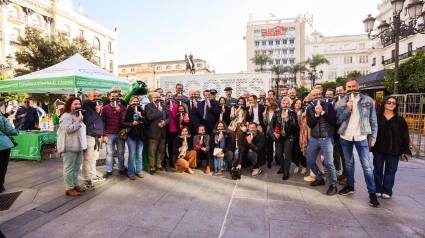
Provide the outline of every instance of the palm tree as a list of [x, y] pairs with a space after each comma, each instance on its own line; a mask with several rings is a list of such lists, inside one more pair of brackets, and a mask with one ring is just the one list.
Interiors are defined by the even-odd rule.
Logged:
[[316, 68], [323, 64], [327, 64], [329, 65], [330, 63], [323, 54], [313, 54], [311, 58], [308, 58], [306, 62], [305, 63], [309, 65], [310, 70], [307, 69], [305, 70], [312, 74], [310, 79], [312, 80], [312, 88], [315, 84], [316, 75], [315, 77]]
[[307, 63], [303, 62], [300, 62], [296, 64], [291, 67], [291, 71], [290, 71], [293, 75], [294, 73], [294, 85], [297, 84], [297, 78], [296, 80], [297, 74], [298, 73], [302, 72], [306, 70], [305, 64]]
[[260, 72], [263, 72], [263, 65], [264, 65], [268, 62], [272, 62], [272, 60], [268, 54], [264, 53], [260, 54], [256, 53], [254, 57], [250, 59], [254, 64], [259, 65], [260, 65]]
[[288, 66], [285, 67], [273, 65], [271, 70], [272, 74], [273, 72], [276, 76], [275, 80], [276, 84], [276, 94], [278, 97], [279, 93], [278, 90], [279, 88], [280, 76], [281, 75], [289, 71], [290, 70]]

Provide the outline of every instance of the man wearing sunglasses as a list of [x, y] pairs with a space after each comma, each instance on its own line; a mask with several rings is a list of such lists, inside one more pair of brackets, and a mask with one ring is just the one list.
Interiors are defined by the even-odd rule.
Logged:
[[31, 99], [27, 98], [23, 100], [23, 107], [20, 107], [15, 115], [15, 119], [19, 121], [19, 127], [16, 129], [23, 130], [34, 130], [38, 128], [39, 121], [39, 117], [36, 109], [30, 106], [30, 100]]

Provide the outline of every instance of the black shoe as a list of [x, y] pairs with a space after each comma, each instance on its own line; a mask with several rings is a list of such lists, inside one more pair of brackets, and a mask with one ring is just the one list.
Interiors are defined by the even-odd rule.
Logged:
[[156, 171], [152, 169], [149, 171], [151, 175], [154, 175]]
[[107, 172], [102, 176], [106, 179], [112, 175], [112, 172]]
[[341, 190], [340, 190], [339, 194], [342, 195], [346, 196], [346, 195], [355, 193], [355, 191], [354, 187], [348, 185], [346, 186]]
[[3, 193], [5, 191], [5, 187], [3, 186], [1, 187], [0, 188], [0, 193]]
[[91, 180], [86, 180], [84, 184], [84, 186], [86, 189], [90, 189], [94, 188], [94, 185], [93, 185]]
[[128, 173], [128, 168], [125, 167], [124, 170], [125, 175], [129, 174]]
[[283, 175], [282, 180], [288, 180], [289, 178], [289, 173], [284, 172]]
[[276, 160], [275, 163], [276, 165], [280, 165], [280, 162]]
[[378, 208], [379, 206], [380, 208], [380, 206], [379, 202], [375, 193], [370, 193], [369, 196], [370, 206]]
[[268, 162], [267, 165], [268, 168], [271, 168], [271, 162]]
[[329, 196], [331, 196], [336, 194], [337, 193], [337, 189], [336, 186], [332, 185], [330, 185], [328, 191], [325, 193]]
[[126, 175], [126, 174], [125, 170], [119, 170], [119, 174], [122, 175]]
[[164, 167], [162, 167], [157, 169], [160, 171], [164, 171], [165, 170]]
[[281, 167], [277, 173], [278, 174], [283, 174], [284, 173], [284, 169], [282, 168]]
[[312, 186], [324, 186], [325, 184], [325, 183], [324, 179], [320, 180], [317, 180], [316, 178], [316, 180], [310, 183], [309, 185]]

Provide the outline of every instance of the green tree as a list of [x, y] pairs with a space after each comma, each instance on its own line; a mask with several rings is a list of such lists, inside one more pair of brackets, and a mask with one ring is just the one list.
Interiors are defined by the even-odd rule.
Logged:
[[[96, 51], [93, 47], [89, 45], [83, 37], [77, 37], [71, 40], [67, 38], [66, 33], [60, 32], [47, 36], [43, 36], [41, 31], [32, 27], [25, 27], [25, 37], [18, 37], [17, 47], [18, 49], [15, 53], [16, 60], [20, 67], [15, 69], [15, 76], [20, 76], [50, 67], [65, 60], [78, 53], [87, 59], [93, 62]], [[57, 99], [64, 99], [63, 95], [51, 94], [30, 94], [30, 98], [35, 101], [48, 103], [52, 103]]]
[[[306, 70], [309, 72], [315, 71], [317, 67], [323, 64], [328, 64], [329, 66], [330, 62], [327, 59], [323, 54], [313, 54], [311, 58], [308, 58], [306, 62], [305, 63], [311, 68]], [[311, 78], [312, 82], [312, 87], [314, 87], [315, 83], [315, 77], [313, 77]], [[317, 76], [319, 74], [316, 74], [316, 78]]]
[[347, 80], [348, 80], [347, 77], [343, 76], [345, 77], [337, 77], [336, 80], [337, 85], [343, 85], [345, 87]]
[[275, 74], [276, 76], [275, 80], [276, 86], [276, 95], [279, 95], [279, 91], [278, 93], [279, 88], [279, 84], [281, 80], [280, 75], [284, 74], [284, 73], [289, 71], [289, 68], [287, 67], [285, 67], [273, 65], [271, 72]]
[[[425, 92], [425, 55], [424, 51], [418, 50], [415, 56], [400, 64], [399, 69], [399, 94], [414, 93], [421, 93]], [[393, 92], [394, 88], [394, 69], [386, 69], [387, 75], [384, 79], [384, 82], [382, 83], [389, 92]]]
[[333, 89], [335, 90], [337, 85], [339, 84], [336, 82], [331, 82], [327, 81], [323, 83], [322, 84], [323, 88], [326, 92], [327, 89]]
[[[22, 102], [24, 99], [28, 97], [28, 94], [26, 93], [1, 93], [1, 97], [4, 98], [6, 102], [12, 101], [13, 100], [17, 100], [18, 102]], [[0, 76], [0, 81], [4, 80], [8, 80], [12, 78], [10, 76], [5, 78], [6, 77]]]
[[297, 79], [296, 77], [297, 73], [301, 72], [306, 70], [305, 63], [306, 62], [300, 62], [292, 66], [291, 67], [290, 73], [294, 74], [294, 84], [297, 84]]
[[356, 78], [356, 79], [363, 76], [363, 74], [359, 71], [355, 70], [351, 72], [345, 77], [348, 79]]
[[263, 72], [263, 66], [268, 62], [272, 62], [272, 60], [269, 55], [265, 53], [260, 54], [256, 53], [254, 57], [250, 59], [254, 64], [259, 65], [260, 65], [260, 72]]
[[297, 97], [298, 98], [303, 99], [302, 96], [303, 93], [305, 92], [309, 92], [311, 91], [307, 88], [303, 87], [300, 87], [296, 89]]

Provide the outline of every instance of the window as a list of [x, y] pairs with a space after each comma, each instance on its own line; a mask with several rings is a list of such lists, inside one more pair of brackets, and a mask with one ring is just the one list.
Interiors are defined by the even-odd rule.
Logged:
[[157, 70], [162, 70], [162, 67], [161, 66], [157, 66], [156, 69]]
[[108, 53], [111, 54], [112, 52], [112, 44], [109, 40], [108, 42]]
[[288, 41], [286, 40], [282, 40], [283, 43], [281, 44], [285, 44], [283, 45], [288, 44]]
[[412, 52], [412, 42], [411, 42], [409, 43], [408, 44], [408, 52]]
[[168, 70], [171, 70], [173, 68], [170, 66], [166, 66], [167, 71]]
[[262, 46], [266, 46], [266, 41], [262, 41]]
[[292, 59], [288, 62], [291, 64], [294, 64], [295, 62], [296, 61]]
[[314, 42], [317, 42], [317, 37], [314, 37]]
[[273, 51], [268, 51], [269, 55], [273, 55]]
[[79, 35], [82, 39], [84, 36], [84, 32], [81, 28], [79, 31]]
[[180, 65], [176, 65], [176, 69], [181, 69], [183, 67]]
[[202, 66], [202, 64], [197, 64], [196, 66], [197, 68], [201, 68]]
[[273, 41], [269, 41], [269, 45], [273, 45]]
[[259, 46], [260, 44], [260, 42], [256, 41], [255, 44], [255, 46]]
[[101, 58], [99, 56], [95, 56], [95, 62], [97, 66], [101, 67]]
[[276, 40], [276, 45], [280, 45], [280, 40]]
[[395, 58], [395, 50], [392, 50], [391, 54], [392, 56], [390, 57]]
[[96, 37], [94, 37], [93, 40], [93, 47], [98, 50], [100, 51], [101, 50], [100, 45], [100, 40]]
[[376, 65], [376, 58], [373, 58], [373, 65]]
[[382, 65], [384, 61], [384, 56], [381, 57], [382, 61]]
[[113, 72], [113, 61], [111, 60], [109, 60], [109, 69], [112, 74]]
[[288, 54], [288, 50], [282, 50], [282, 54], [284, 55]]
[[294, 54], [294, 50], [290, 50], [290, 54]]
[[276, 64], [279, 65], [280, 64], [280, 60], [276, 60]]
[[135, 72], [135, 69], [133, 68], [129, 71], [131, 72]]
[[282, 59], [282, 64], [287, 64], [287, 60], [285, 58], [283, 61]]
[[293, 39], [291, 39], [290, 42], [290, 44], [294, 44], [295, 40]]
[[122, 69], [122, 73], [126, 73], [128, 71], [126, 69]]

